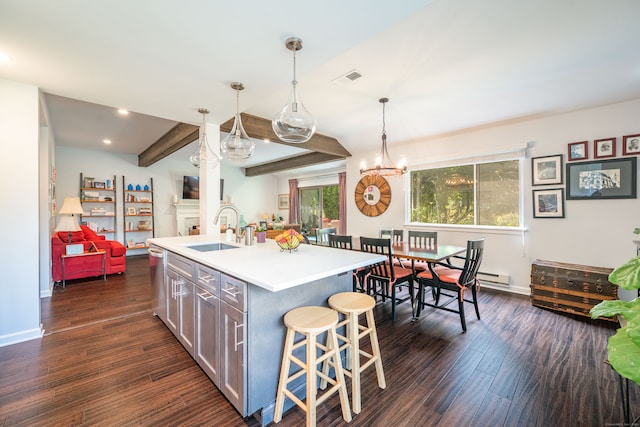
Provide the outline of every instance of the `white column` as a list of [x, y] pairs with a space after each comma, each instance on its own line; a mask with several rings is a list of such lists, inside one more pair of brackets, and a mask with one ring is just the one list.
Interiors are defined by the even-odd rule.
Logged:
[[[200, 234], [206, 234], [217, 233], [219, 229], [213, 223], [216, 212], [220, 205], [220, 174], [221, 168], [219, 164], [215, 169], [208, 169], [202, 166], [199, 168], [200, 180]], [[208, 142], [210, 147], [218, 156], [220, 152], [220, 129], [218, 124], [206, 123], [206, 133]], [[203, 130], [201, 127], [200, 131], [201, 135]]]

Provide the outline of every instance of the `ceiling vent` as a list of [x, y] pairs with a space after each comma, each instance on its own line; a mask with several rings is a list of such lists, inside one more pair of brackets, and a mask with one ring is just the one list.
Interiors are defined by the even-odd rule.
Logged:
[[360, 72], [354, 69], [345, 74], [333, 80], [333, 82], [337, 84], [342, 86], [351, 84], [355, 81], [359, 79], [364, 76], [360, 73]]

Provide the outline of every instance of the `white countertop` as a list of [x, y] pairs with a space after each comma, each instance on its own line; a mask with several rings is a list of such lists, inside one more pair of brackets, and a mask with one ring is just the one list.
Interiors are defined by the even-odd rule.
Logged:
[[[385, 260], [386, 256], [313, 245], [301, 244], [296, 252], [282, 252], [274, 240], [269, 239], [264, 243], [255, 243], [248, 246], [233, 242], [227, 242], [224, 235], [213, 234], [149, 239], [149, 243], [158, 246], [235, 277], [274, 292], [301, 285], [316, 280], [332, 276]], [[221, 242], [232, 245], [239, 248], [207, 252], [203, 252], [187, 247], [192, 245]]]

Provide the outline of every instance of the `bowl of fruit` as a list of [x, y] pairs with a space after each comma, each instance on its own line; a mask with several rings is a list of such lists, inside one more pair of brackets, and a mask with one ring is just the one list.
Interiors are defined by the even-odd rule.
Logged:
[[303, 240], [303, 236], [297, 232], [293, 229], [288, 229], [274, 238], [276, 242], [283, 252], [286, 251], [293, 252], [291, 251], [296, 251], [298, 247]]

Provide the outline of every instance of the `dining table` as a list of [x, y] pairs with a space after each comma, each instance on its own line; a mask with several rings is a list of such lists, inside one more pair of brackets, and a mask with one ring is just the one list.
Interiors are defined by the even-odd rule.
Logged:
[[[439, 244], [429, 247], [421, 247], [411, 246], [409, 242], [404, 241], [393, 243], [392, 241], [391, 249], [393, 257], [410, 261], [412, 270], [414, 270], [414, 265], [416, 261], [430, 264], [434, 264], [445, 261], [451, 257], [462, 254], [466, 251], [466, 247], [446, 244]], [[422, 294], [423, 290], [419, 288], [419, 291], [412, 302], [413, 316], [416, 319], [418, 311], [418, 301], [422, 301], [423, 296]], [[358, 237], [353, 237], [353, 250], [360, 250], [360, 242]]]

